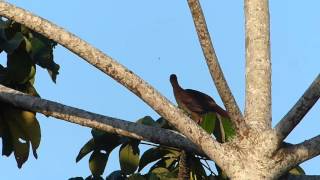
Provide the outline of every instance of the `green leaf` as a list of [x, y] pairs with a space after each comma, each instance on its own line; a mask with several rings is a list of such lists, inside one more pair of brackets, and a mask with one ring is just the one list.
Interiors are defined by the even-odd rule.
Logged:
[[176, 175], [173, 173], [170, 172], [166, 173], [156, 174], [159, 179], [162, 180], [177, 180], [177, 175]]
[[76, 162], [80, 161], [81, 159], [92, 151], [95, 150], [99, 151], [100, 150], [104, 150], [109, 153], [116, 147], [121, 144], [121, 137], [117, 135], [113, 134], [111, 134], [101, 131], [92, 129], [91, 133], [92, 133], [93, 138], [86, 143], [80, 150], [76, 158]]
[[144, 176], [138, 173], [136, 174], [134, 174], [128, 177], [128, 180], [147, 180]]
[[3, 20], [1, 16], [0, 18], [0, 29], [4, 29], [8, 28], [9, 24], [10, 26], [11, 20]]
[[163, 148], [155, 147], [157, 148], [152, 148], [145, 151], [141, 157], [139, 164], [139, 168], [138, 170], [139, 172], [148, 164], [160, 159], [166, 155], [172, 153], [168, 150]]
[[8, 157], [10, 156], [13, 151], [13, 144], [12, 137], [8, 128], [7, 126], [4, 130], [4, 131], [2, 135], [2, 155], [4, 155]]
[[28, 137], [27, 139], [27, 135], [21, 126], [20, 121], [19, 111], [14, 108], [7, 105], [8, 106], [3, 106], [1, 107], [3, 120], [7, 123], [9, 128], [11, 140], [13, 146], [13, 150], [14, 154], [18, 167], [19, 168], [21, 168], [23, 164], [27, 161], [29, 155], [29, 151], [30, 143]]
[[8, 79], [9, 81], [8, 77], [8, 73], [7, 68], [3, 67], [0, 63], [0, 83], [3, 84], [7, 84]]
[[0, 112], [0, 137], [2, 137], [6, 128], [7, 128], [6, 125], [6, 124], [2, 118], [1, 114], [1, 110]]
[[105, 132], [100, 130], [94, 129], [91, 130], [91, 136], [92, 134], [93, 138], [98, 138], [105, 135], [107, 133]]
[[289, 173], [293, 175], [305, 175], [305, 171], [299, 166], [296, 166], [296, 167], [290, 170]]
[[20, 84], [15, 87], [17, 87], [16, 89], [27, 94], [37, 97], [41, 97], [40, 96], [34, 86], [33, 86], [31, 82], [28, 82], [24, 84]]
[[177, 173], [178, 168], [175, 168], [177, 169], [173, 171], [169, 171], [169, 170], [165, 168], [160, 167], [153, 169], [154, 170], [150, 173], [148, 174], [152, 174], [151, 173], [155, 175], [161, 180], [176, 180], [177, 178]]
[[227, 141], [230, 141], [235, 135], [235, 131], [232, 125], [232, 123], [230, 119], [226, 118], [223, 118], [222, 116], [222, 122], [226, 138]]
[[155, 122], [157, 123], [159, 127], [167, 129], [172, 129], [172, 128], [169, 124], [167, 120], [162, 117], [161, 117]]
[[85, 156], [95, 149], [95, 146], [94, 139], [92, 139], [88, 141], [80, 150], [76, 158], [76, 162], [78, 162]]
[[190, 156], [190, 161], [189, 161], [190, 163], [191, 177], [193, 177], [193, 179], [205, 179], [206, 175], [205, 169], [203, 167], [200, 161], [200, 159], [193, 156]]
[[16, 110], [16, 120], [22, 131], [26, 134], [28, 141], [30, 141], [32, 146], [33, 152], [34, 157], [37, 158], [37, 153], [36, 151], [40, 144], [41, 138], [41, 134], [40, 125], [38, 121], [35, 116], [36, 114], [33, 112], [28, 111]]
[[106, 180], [125, 180], [125, 178], [123, 176], [121, 171], [119, 170], [112, 172], [108, 177], [107, 175]]
[[32, 50], [32, 45], [30, 41], [25, 37], [24, 36], [25, 47], [25, 51], [29, 53], [29, 55]]
[[170, 171], [166, 168], [162, 167], [158, 167], [153, 169], [152, 170], [151, 172], [155, 174], [160, 174], [169, 173]]
[[215, 122], [217, 118], [215, 113], [209, 112], [211, 113], [208, 113], [203, 116], [203, 120], [200, 126], [207, 132], [210, 134], [214, 132], [213, 131], [215, 128]]
[[156, 122], [151, 118], [153, 117], [147, 116], [146, 116], [142, 118], [137, 121], [137, 123], [151, 126], [156, 126]]
[[109, 133], [96, 130], [92, 130], [91, 134], [92, 133], [95, 145], [95, 149], [102, 149], [107, 151], [110, 152], [119, 145], [120, 145], [122, 141], [122, 137], [121, 137], [118, 135]]
[[103, 177], [99, 176], [90, 176], [92, 175], [88, 176], [88, 177], [84, 179], [87, 180], [104, 180]]
[[9, 125], [10, 131], [12, 138], [14, 151], [14, 155], [17, 163], [18, 168], [21, 168], [23, 164], [27, 161], [29, 153], [29, 147], [30, 143], [27, 139], [26, 136], [14, 121], [10, 120], [8, 121], [7, 121]]
[[138, 167], [139, 163], [139, 157], [140, 151], [138, 147], [138, 144], [134, 143], [126, 143], [121, 146], [119, 152], [119, 158], [120, 162], [121, 170], [125, 175], [128, 175], [134, 173]]
[[55, 81], [56, 83], [56, 78], [59, 73], [60, 66], [53, 61], [53, 53], [52, 49], [53, 47], [50, 40], [46, 40], [46, 38], [42, 38], [39, 36], [35, 36], [30, 40], [31, 46], [31, 57], [35, 63], [42, 67], [47, 69], [54, 83]]
[[89, 161], [89, 167], [91, 172], [94, 177], [102, 175], [104, 171], [109, 155], [109, 152], [103, 151], [94, 151], [91, 155]]
[[148, 180], [160, 180], [160, 178], [156, 175], [152, 173], [149, 173], [145, 175]]
[[20, 45], [24, 39], [24, 37], [22, 33], [18, 32], [10, 39], [11, 40], [5, 41], [6, 42], [0, 44], [0, 48], [4, 50], [9, 54], [13, 53]]
[[10, 79], [12, 83], [23, 84], [32, 79], [33, 78], [34, 78], [36, 72], [36, 68], [29, 56], [24, 50], [19, 49], [10, 54], [8, 54], [7, 57], [7, 66], [9, 79]]
[[176, 157], [163, 157], [150, 168], [150, 172], [153, 172], [153, 169], [159, 168], [159, 167], [167, 169], [169, 171], [171, 171], [173, 167], [173, 166], [177, 161], [178, 163], [178, 158]]

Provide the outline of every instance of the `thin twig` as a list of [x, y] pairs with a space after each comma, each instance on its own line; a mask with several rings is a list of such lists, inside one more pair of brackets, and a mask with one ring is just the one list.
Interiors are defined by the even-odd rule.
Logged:
[[212, 174], [216, 176], [218, 175], [214, 173], [211, 168], [207, 161], [208, 160], [204, 160], [209, 169], [208, 169], [210, 172]]
[[201, 164], [209, 171], [210, 171], [210, 173], [216, 176], [216, 175], [211, 169], [208, 163], [206, 162], [208, 161], [204, 161], [207, 163], [205, 165], [204, 163], [200, 161]]
[[159, 144], [150, 143], [146, 142], [140, 142], [140, 144], [149, 145], [149, 146], [158, 147], [164, 148], [176, 151], [179, 151], [179, 149], [172, 147], [162, 144], [159, 145]]

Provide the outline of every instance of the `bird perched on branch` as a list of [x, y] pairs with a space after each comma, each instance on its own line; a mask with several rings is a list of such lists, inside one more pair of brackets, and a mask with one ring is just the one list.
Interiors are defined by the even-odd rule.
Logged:
[[[221, 117], [229, 117], [227, 112], [222, 108], [216, 104], [214, 100], [209, 96], [201, 92], [195, 90], [189, 89], [184, 89], [179, 85], [176, 74], [170, 74], [170, 81], [172, 85], [175, 98], [177, 102], [179, 107], [188, 113], [194, 121], [198, 124], [202, 124], [203, 115], [210, 112], [218, 113]], [[190, 179], [190, 163], [192, 154], [182, 150], [180, 155], [179, 166], [178, 180]]]
[[181, 108], [187, 112], [191, 117], [191, 118], [199, 124], [203, 121], [202, 120], [203, 115], [207, 113], [212, 112], [216, 113], [223, 117], [229, 117], [228, 113], [222, 108], [218, 105], [216, 103], [211, 97], [201, 92], [195, 90], [189, 89], [182, 89], [178, 82], [177, 77], [175, 74], [171, 74], [170, 77], [170, 81], [172, 85], [175, 98], [180, 108]]

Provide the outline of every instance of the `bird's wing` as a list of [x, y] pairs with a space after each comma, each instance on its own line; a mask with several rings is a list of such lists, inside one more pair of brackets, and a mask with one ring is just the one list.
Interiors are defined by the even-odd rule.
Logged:
[[[200, 114], [202, 114], [206, 112], [206, 104], [204, 104], [206, 100], [203, 99], [205, 98], [201, 98], [203, 93], [194, 90], [186, 89], [183, 94], [179, 94], [179, 100], [181, 105], [186, 107], [182, 107], [185, 108], [186, 108], [190, 111]], [[208, 97], [212, 100], [210, 101], [213, 101], [212, 98]], [[201, 93], [200, 95], [198, 94]]]
[[211, 108], [216, 106], [216, 105], [215, 101], [209, 96], [199, 91], [194, 90], [190, 89], [186, 89], [186, 93], [190, 96], [193, 98], [191, 98], [195, 105], [192, 106], [197, 106], [201, 108], [203, 112], [207, 112], [211, 110], [209, 109], [213, 109]]
[[229, 117], [228, 113], [222, 108], [218, 105], [216, 103], [211, 97], [206, 94], [202, 93], [202, 92], [190, 89], [186, 89], [185, 91], [190, 97], [194, 97], [189, 99], [190, 102], [185, 102], [186, 105], [187, 103], [189, 107], [194, 109], [198, 114], [199, 113], [203, 114], [209, 112], [214, 112], [219, 114], [224, 117]]

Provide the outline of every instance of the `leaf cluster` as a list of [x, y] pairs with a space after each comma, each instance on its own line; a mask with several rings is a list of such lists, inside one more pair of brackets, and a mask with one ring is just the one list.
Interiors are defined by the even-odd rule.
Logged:
[[[0, 17], [0, 53], [4, 53], [6, 56], [6, 66], [0, 65], [0, 84], [7, 86], [33, 96], [40, 97], [34, 86], [36, 71], [36, 64], [43, 68], [47, 69], [54, 83], [59, 70], [59, 65], [53, 61], [53, 49], [57, 44], [39, 34], [34, 32], [20, 24]], [[37, 158], [37, 150], [40, 144], [41, 136], [41, 132], [39, 123], [36, 117], [36, 113], [17, 108], [5, 103], [0, 102], [0, 136], [2, 140], [2, 155], [9, 156], [13, 153], [19, 168], [28, 160], [30, 145], [31, 145], [34, 157]]]
[[[79, 177], [75, 178], [70, 178], [70, 180], [93, 180], [97, 179], [114, 180], [122, 180], [126, 179], [133, 180], [174, 180], [178, 178], [179, 162], [181, 154], [181, 150], [175, 148], [158, 145], [148, 144], [147, 145], [153, 146], [148, 149], [140, 156], [139, 144], [146, 144], [146, 143], [113, 134], [108, 133], [95, 130], [92, 130], [92, 137], [81, 149], [76, 159], [77, 162], [89, 153], [91, 153], [89, 160], [89, 167], [91, 171], [91, 175], [86, 178]], [[191, 153], [191, 156], [189, 160], [190, 172], [190, 180], [211, 180], [220, 179], [218, 180], [228, 179], [218, 166], [210, 167], [215, 163], [205, 157], [204, 157]], [[219, 142], [224, 143], [234, 138], [235, 132], [229, 119], [219, 117], [214, 113], [208, 113], [203, 116], [203, 122], [199, 125], [210, 134], [212, 134]], [[109, 154], [118, 146], [120, 146], [119, 153], [119, 161], [121, 169], [110, 173], [107, 177], [103, 178], [102, 175], [105, 169]], [[163, 117], [155, 121], [149, 116], [147, 116], [138, 120], [137, 123], [151, 126], [155, 126], [168, 129], [173, 129]], [[297, 167], [287, 172], [291, 174], [304, 174], [302, 167]]]

